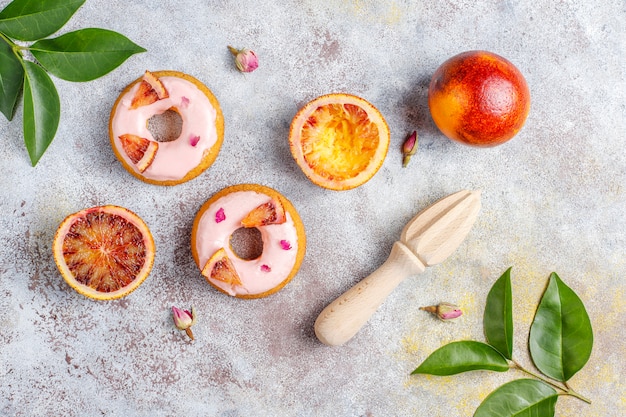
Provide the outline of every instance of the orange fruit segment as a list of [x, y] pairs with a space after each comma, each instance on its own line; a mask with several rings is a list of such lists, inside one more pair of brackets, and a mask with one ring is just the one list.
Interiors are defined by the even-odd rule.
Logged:
[[230, 286], [243, 285], [232, 263], [228, 257], [224, 248], [219, 248], [209, 259], [202, 270], [202, 274], [207, 280], [210, 278], [224, 283]]
[[168, 98], [169, 94], [160, 80], [155, 75], [148, 71], [146, 71], [136, 93], [135, 94], [131, 102], [130, 109], [135, 109], [139, 107], [151, 104], [161, 99]]
[[322, 95], [308, 103], [298, 111], [291, 124], [289, 136], [290, 147], [293, 157], [304, 173], [314, 183], [325, 188], [335, 190], [347, 190], [361, 185], [371, 179], [381, 166], [386, 156], [390, 140], [389, 128], [382, 114], [370, 103], [360, 97], [341, 93]]
[[273, 199], [273, 200], [264, 204], [260, 205], [246, 215], [246, 216], [241, 223], [243, 227], [248, 228], [263, 226], [271, 224], [281, 224], [286, 221], [286, 217], [284, 208], [282, 204], [279, 200]]
[[142, 173], [150, 166], [154, 159], [158, 150], [158, 142], [153, 141], [136, 135], [128, 134], [124, 134], [119, 137], [122, 147], [127, 155]]
[[106, 300], [124, 297], [136, 289], [149, 275], [154, 261], [155, 247], [152, 236], [146, 224], [134, 213], [124, 208], [116, 206], [100, 206], [83, 210], [66, 217], [58, 228], [53, 240], [53, 253], [56, 265], [66, 282], [79, 293], [95, 299]]

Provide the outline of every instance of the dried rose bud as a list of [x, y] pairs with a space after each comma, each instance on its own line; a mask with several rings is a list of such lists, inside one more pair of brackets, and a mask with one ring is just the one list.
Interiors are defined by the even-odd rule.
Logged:
[[222, 222], [222, 221], [226, 220], [225, 212], [223, 208], [219, 208], [215, 215], [215, 222], [218, 223]]
[[235, 58], [235, 64], [238, 70], [242, 72], [251, 72], [258, 68], [258, 59], [256, 55], [253, 51], [246, 48], [238, 49], [228, 46], [229, 51], [232, 53]]
[[200, 136], [195, 135], [191, 135], [190, 138], [190, 145], [193, 147], [195, 147], [199, 142], [201, 138], [200, 137]]
[[435, 306], [420, 307], [420, 310], [428, 311], [436, 315], [440, 319], [445, 321], [455, 319], [459, 317], [463, 314], [459, 307], [455, 305], [448, 303], [443, 302]]
[[407, 166], [411, 157], [417, 152], [418, 143], [417, 136], [417, 132], [413, 130], [413, 133], [407, 138], [402, 147], [403, 161], [403, 167]]
[[186, 334], [193, 340], [195, 339], [191, 330], [191, 326], [196, 323], [196, 317], [193, 306], [190, 311], [188, 310], [180, 309], [172, 305], [173, 320], [176, 327], [181, 330], [185, 330]]

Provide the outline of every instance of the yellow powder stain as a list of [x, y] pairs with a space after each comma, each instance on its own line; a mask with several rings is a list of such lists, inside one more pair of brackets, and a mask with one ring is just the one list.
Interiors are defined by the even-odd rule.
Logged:
[[514, 322], [529, 326], [534, 318], [539, 301], [546, 287], [549, 275], [544, 272], [539, 273], [535, 271], [528, 270], [520, 271], [515, 268], [511, 272], [511, 280], [513, 304], [513, 314]]
[[[428, 333], [424, 326], [415, 326], [410, 334], [402, 338], [400, 342], [401, 350], [392, 354], [402, 362], [408, 363], [411, 371], [419, 366], [420, 363], [433, 351], [439, 347], [439, 341], [432, 341], [433, 338], [425, 337]], [[404, 384], [410, 385], [415, 381], [410, 377]]]
[[[604, 333], [609, 333], [615, 331], [622, 332], [623, 320], [623, 306], [626, 305], [626, 299], [623, 286], [611, 290], [611, 294], [605, 294], [605, 297], [609, 300], [609, 304], [602, 307], [601, 310], [602, 314], [597, 314], [591, 315], [592, 326], [595, 334]], [[588, 286], [579, 296], [584, 300], [591, 300], [596, 299], [597, 289], [593, 286]], [[600, 278], [589, 278], [593, 280]]]
[[616, 374], [615, 365], [607, 363], [603, 363], [598, 370], [593, 370], [593, 380], [591, 381], [587, 380], [579, 382], [602, 384], [621, 384], [621, 375]]
[[360, 0], [343, 0], [344, 5], [348, 7], [353, 14], [359, 18], [367, 21], [371, 23], [383, 23], [390, 26], [398, 24], [402, 21], [402, 17], [406, 14], [406, 10], [401, 7], [396, 1], [387, 2], [383, 2]]
[[403, 350], [408, 356], [413, 357], [417, 357], [422, 352], [422, 348], [420, 342], [421, 339], [412, 334], [413, 335], [402, 337], [401, 343]]
[[402, 16], [405, 14], [395, 2], [391, 2], [390, 9], [385, 17], [385, 21], [389, 26], [394, 25], [400, 23], [402, 19]]
[[559, 397], [556, 406], [556, 416], [576, 416], [580, 415], [587, 416], [616, 416], [625, 415], [626, 410], [624, 407], [616, 406], [613, 404], [611, 399], [606, 397], [598, 398], [592, 398], [592, 403], [590, 404], [585, 403], [573, 397], [564, 395]]
[[474, 293], [465, 292], [458, 301], [457, 301], [462, 310], [464, 315], [473, 315], [478, 314], [482, 315], [483, 307], [478, 307], [476, 297]]

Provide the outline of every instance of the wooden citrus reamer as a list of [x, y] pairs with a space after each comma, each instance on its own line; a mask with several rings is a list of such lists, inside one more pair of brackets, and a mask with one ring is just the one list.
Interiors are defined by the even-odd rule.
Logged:
[[423, 210], [407, 223], [401, 234], [400, 240], [394, 243], [388, 259], [375, 271], [328, 305], [319, 315], [314, 326], [316, 335], [322, 343], [333, 346], [345, 343], [354, 336], [389, 295], [405, 278], [425, 271], [425, 267], [435, 265], [443, 261], [459, 246], [471, 229], [480, 210], [480, 191], [461, 190], [440, 200]]

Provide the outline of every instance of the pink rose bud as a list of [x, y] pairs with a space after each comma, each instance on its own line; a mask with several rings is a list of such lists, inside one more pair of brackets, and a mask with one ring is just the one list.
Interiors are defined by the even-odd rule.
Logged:
[[402, 147], [403, 161], [403, 167], [407, 166], [411, 157], [417, 152], [417, 146], [418, 142], [417, 137], [417, 132], [413, 130], [413, 133], [407, 138]]
[[232, 53], [235, 58], [235, 64], [238, 70], [242, 72], [251, 72], [258, 68], [258, 59], [256, 55], [253, 51], [246, 48], [238, 49], [228, 46], [229, 51]]
[[434, 314], [440, 319], [446, 321], [458, 318], [463, 314], [459, 307], [455, 305], [448, 303], [443, 302], [436, 306], [420, 307], [420, 310], [426, 311], [430, 312]]
[[196, 323], [196, 316], [193, 307], [189, 310], [180, 309], [172, 305], [173, 320], [176, 327], [180, 330], [185, 330], [186, 334], [193, 340], [195, 339], [191, 330], [191, 326]]

